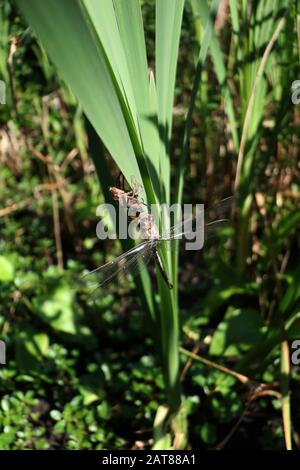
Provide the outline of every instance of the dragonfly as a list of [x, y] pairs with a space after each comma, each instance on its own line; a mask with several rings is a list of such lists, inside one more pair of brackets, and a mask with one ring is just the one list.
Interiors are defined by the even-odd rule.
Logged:
[[[191, 224], [186, 222], [195, 222], [200, 215], [184, 219], [170, 229], [162, 235], [160, 235], [157, 228], [150, 227], [151, 229], [149, 238], [143, 241], [113, 260], [89, 272], [82, 277], [88, 281], [88, 285], [93, 292], [100, 287], [104, 287], [112, 281], [118, 276], [122, 277], [130, 274], [132, 277], [137, 276], [153, 259], [156, 264], [169, 289], [174, 288], [164, 268], [160, 253], [160, 249], [164, 246], [171, 248], [176, 246], [176, 242], [183, 239], [190, 240], [192, 235]], [[213, 236], [223, 225], [228, 225], [229, 221], [225, 216], [231, 210], [233, 202], [233, 195], [217, 203], [209, 212], [213, 214], [208, 220], [204, 222], [204, 241]], [[200, 220], [203, 221], [203, 213]]]
[[134, 176], [131, 176], [131, 182], [130, 184], [131, 190], [127, 191], [123, 188], [113, 187], [109, 187], [109, 191], [113, 199], [118, 202], [119, 206], [128, 209], [128, 216], [133, 219], [139, 216], [140, 214], [145, 212], [148, 208], [147, 204], [143, 203], [145, 202], [139, 198], [140, 194], [144, 192], [144, 188], [137, 180]]

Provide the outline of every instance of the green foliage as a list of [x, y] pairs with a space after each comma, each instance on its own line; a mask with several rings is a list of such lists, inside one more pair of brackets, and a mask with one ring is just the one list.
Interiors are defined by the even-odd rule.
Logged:
[[13, 280], [14, 278], [14, 268], [12, 263], [10, 262], [8, 258], [4, 256], [0, 256], [0, 281], [3, 282], [8, 282]]
[[263, 324], [261, 317], [258, 311], [250, 309], [237, 309], [229, 308], [224, 317], [224, 319], [218, 326], [213, 335], [209, 351], [210, 355], [223, 356], [236, 356], [248, 350], [260, 340], [261, 336], [261, 331]]

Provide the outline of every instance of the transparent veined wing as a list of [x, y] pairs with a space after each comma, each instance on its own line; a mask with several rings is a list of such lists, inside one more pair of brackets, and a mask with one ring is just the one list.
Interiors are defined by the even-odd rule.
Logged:
[[144, 192], [144, 188], [138, 181], [134, 175], [132, 175], [130, 179], [130, 185], [133, 192], [137, 195], [143, 192]]
[[151, 240], [143, 242], [129, 250], [115, 259], [87, 273], [81, 278], [81, 282], [85, 284], [92, 294], [98, 287], [104, 287], [117, 276], [124, 276], [128, 274], [135, 276], [148, 264], [153, 255], [153, 250], [155, 242]]
[[224, 199], [218, 203], [213, 206], [213, 207], [208, 209], [208, 217], [205, 217], [205, 221], [204, 234], [205, 241], [210, 238], [214, 236], [220, 229], [220, 228], [225, 227], [230, 225], [232, 220], [232, 211], [235, 199], [234, 195]]
[[160, 239], [165, 240], [179, 240], [183, 238], [190, 238], [192, 235], [195, 227], [204, 230], [204, 236], [205, 240], [213, 235], [223, 226], [227, 225], [230, 220], [230, 212], [232, 208], [234, 197], [232, 196], [224, 199], [212, 207], [206, 210], [205, 208], [200, 209], [196, 215], [192, 215], [182, 220], [168, 231], [164, 233]]
[[234, 205], [235, 197], [236, 196], [232, 195], [220, 201], [211, 207], [208, 208], [208, 221], [214, 221], [218, 219], [222, 219], [227, 218], [225, 219], [229, 220], [231, 216], [231, 212]]

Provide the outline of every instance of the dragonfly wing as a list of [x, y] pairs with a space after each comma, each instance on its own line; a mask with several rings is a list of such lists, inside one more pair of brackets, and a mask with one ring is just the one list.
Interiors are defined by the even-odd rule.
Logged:
[[[182, 239], [191, 239], [193, 234], [195, 235], [195, 226], [199, 231], [199, 223], [202, 229], [204, 221], [204, 236], [205, 240], [215, 234], [217, 230], [229, 223], [230, 212], [233, 203], [234, 197], [232, 196], [221, 201], [213, 207], [208, 209], [208, 219], [204, 213], [204, 208], [201, 209], [196, 216], [191, 215], [190, 217], [182, 220], [174, 226], [159, 239], [164, 240], [174, 241]], [[228, 218], [224, 217], [228, 216]]]
[[132, 175], [130, 179], [131, 179], [130, 184], [132, 191], [137, 195], [143, 192], [144, 190], [143, 186], [140, 184], [134, 175]]
[[209, 238], [210, 238], [215, 235], [220, 228], [230, 225], [230, 221], [227, 219], [218, 219], [220, 220], [213, 221], [206, 224], [205, 225], [204, 239], [206, 240]]
[[150, 240], [140, 244], [116, 258], [116, 259], [101, 266], [83, 276], [82, 279], [91, 290], [95, 290], [99, 287], [104, 287], [118, 275], [123, 275], [130, 274], [133, 276], [137, 275], [149, 262], [153, 253], [153, 242]]
[[232, 210], [234, 204], [235, 196], [231, 196], [225, 199], [224, 199], [212, 207], [209, 211], [209, 216], [207, 221], [205, 224], [204, 235], [205, 241], [215, 235], [220, 228], [228, 226], [231, 224]]
[[208, 212], [208, 217], [209, 221], [215, 220], [218, 219], [229, 219], [231, 214], [232, 206], [233, 208], [235, 198], [233, 195], [222, 200], [211, 207], [209, 207]]

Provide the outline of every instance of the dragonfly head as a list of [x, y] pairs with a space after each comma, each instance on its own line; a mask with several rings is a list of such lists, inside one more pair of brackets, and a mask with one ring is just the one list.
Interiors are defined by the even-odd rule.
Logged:
[[125, 191], [122, 190], [116, 187], [109, 187], [109, 191], [112, 197], [115, 201], [118, 201], [126, 194]]

